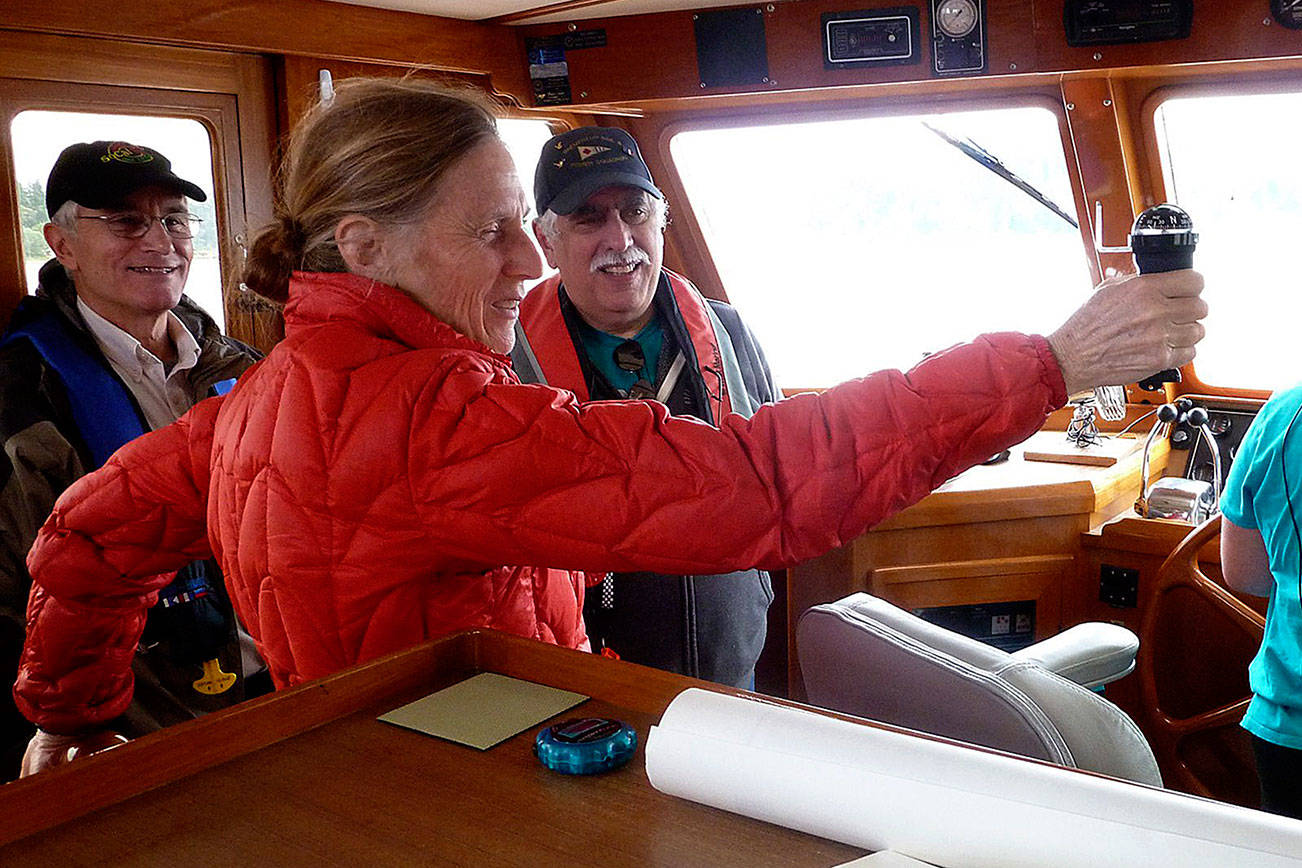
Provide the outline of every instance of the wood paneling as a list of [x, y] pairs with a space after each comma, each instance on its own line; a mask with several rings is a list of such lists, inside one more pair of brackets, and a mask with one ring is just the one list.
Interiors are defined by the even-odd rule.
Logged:
[[[1088, 620], [1112, 621], [1141, 633], [1146, 615], [1156, 601], [1159, 572], [1171, 554], [1192, 531], [1191, 525], [1179, 522], [1131, 517], [1117, 521], [1084, 535], [1078, 579], [1068, 585], [1064, 602], [1064, 626]], [[1172, 706], [1166, 710], [1182, 717], [1226, 702], [1245, 693], [1246, 665], [1255, 652], [1255, 642], [1207, 604], [1189, 595], [1169, 594], [1157, 632], [1143, 640], [1162, 667], [1157, 675]], [[1254, 804], [1251, 759], [1243, 750], [1247, 740], [1233, 725], [1185, 741], [1182, 761], [1192, 763], [1211, 783], [1219, 797], [1246, 805]], [[1138, 675], [1109, 684], [1105, 695], [1129, 714], [1154, 744], [1167, 786], [1188, 790], [1187, 776], [1176, 771], [1174, 753], [1156, 748], [1170, 745], [1170, 735], [1155, 730], [1151, 722], [1157, 713], [1143, 697]], [[1100, 571], [1104, 565], [1133, 569], [1138, 573], [1138, 606], [1117, 609], [1098, 598]], [[1205, 574], [1219, 579], [1219, 550], [1213, 541], [1197, 554]], [[1264, 614], [1264, 600], [1236, 594], [1241, 602]]]
[[1037, 67], [1042, 70], [1073, 70], [1092, 71], [1118, 67], [1137, 67], [1174, 63], [1210, 62], [1234, 59], [1294, 56], [1302, 52], [1302, 32], [1283, 28], [1271, 19], [1268, 3], [1263, 0], [1217, 0], [1213, 2], [1196, 2], [1191, 35], [1185, 39], [1122, 45], [1075, 47], [1066, 44], [1062, 22], [1063, 0], [1032, 0]]
[[[266, 350], [279, 335], [278, 318], [271, 313], [252, 313], [238, 303], [238, 274], [242, 261], [239, 240], [271, 216], [270, 154], [276, 130], [271, 72], [265, 60], [253, 55], [156, 46], [150, 48], [101, 40], [0, 31], [0, 114], [4, 115], [6, 131], [13, 116], [23, 110], [111, 111], [196, 118], [211, 132], [216, 206], [223, 230], [219, 237], [228, 333]], [[22, 275], [21, 242], [16, 227], [0, 245], [0, 273]], [[5, 321], [22, 296], [21, 280], [5, 282], [5, 294], [0, 299], [0, 322]], [[16, 222], [16, 211], [8, 186], [0, 195], [0, 208]], [[4, 166], [12, 172], [12, 162], [6, 159]]]
[[[831, 88], [930, 79], [930, 44], [924, 36], [920, 64], [851, 70], [823, 68], [820, 18], [823, 12], [846, 10], [845, 4], [830, 0], [756, 5], [764, 19], [769, 79], [753, 86], [703, 87], [698, 72], [693, 14], [689, 11], [614, 18], [596, 18], [576, 23], [578, 29], [605, 29], [607, 46], [567, 52], [574, 99], [578, 103], [595, 104], [674, 98], [712, 97], [732, 93], [768, 93], [813, 88]], [[1033, 60], [1029, 41], [1018, 36], [1031, 33], [1031, 11], [1020, 0], [990, 0], [990, 31], [1009, 34], [1001, 43], [990, 40], [990, 70], [999, 71], [1020, 60], [1029, 66]], [[521, 27], [526, 37], [563, 34], [570, 25], [552, 24]], [[886, 3], [868, 3], [864, 8], [898, 5]], [[925, 11], [922, 18], [924, 33], [929, 26]]]
[[[823, 68], [820, 17], [825, 12], [846, 10], [846, 5], [836, 0], [809, 0], [756, 5], [764, 14], [769, 81], [747, 86], [703, 89], [698, 75], [692, 12], [673, 12], [615, 18], [594, 18], [568, 24], [533, 25], [521, 28], [527, 37], [563, 34], [569, 26], [607, 31], [607, 46], [567, 52], [575, 102], [590, 104], [638, 103], [667, 98], [712, 99], [724, 94], [762, 94], [813, 88], [834, 89], [905, 82], [932, 82], [928, 5], [921, 2], [922, 54], [921, 64], [852, 69]], [[946, 80], [944, 87], [951, 92], [983, 79], [1083, 72], [1106, 75], [1113, 69], [1245, 59], [1293, 57], [1302, 54], [1302, 34], [1270, 23], [1267, 5], [1259, 0], [1224, 0], [1216, 4], [1199, 4], [1191, 38], [1129, 45], [1074, 48], [1067, 45], [1062, 21], [1062, 0], [988, 0], [988, 73], [978, 78]], [[855, 7], [869, 9], [899, 5], [878, 0]]]
[[[864, 854], [858, 849], [662, 794], [651, 787], [645, 773], [644, 740], [670, 700], [688, 686], [738, 692], [667, 673], [486, 631], [459, 634], [137, 740], [114, 750], [0, 788], [0, 863], [29, 866], [95, 864], [610, 865], [838, 865]], [[375, 716], [480, 671], [498, 672], [592, 696], [571, 715], [611, 716], [629, 722], [639, 733], [639, 749], [629, 766], [600, 776], [576, 777], [546, 771], [531, 753], [536, 726], [484, 752], [379, 722]]]
[[485, 74], [462, 73], [421, 67], [410, 64], [398, 64], [388, 65], [302, 56], [286, 56], [283, 63], [285, 105], [289, 129], [317, 101], [319, 94], [319, 71], [329, 70], [334, 80], [360, 76], [375, 77], [399, 77], [414, 74], [456, 84], [468, 85], [491, 91], [490, 77]]
[[[1070, 157], [1079, 176], [1086, 220], [1082, 221], [1083, 239], [1092, 255], [1092, 277], [1097, 283], [1110, 268], [1120, 272], [1133, 271], [1129, 251], [1104, 253], [1096, 249], [1094, 240], [1100, 237], [1104, 248], [1128, 248], [1128, 236], [1137, 211], [1132, 199], [1138, 194], [1137, 185], [1133, 184], [1134, 144], [1118, 121], [1123, 116], [1110, 81], [1103, 79], [1069, 79], [1062, 83], [1062, 96], [1070, 133]], [[1101, 227], [1095, 222], [1101, 216]], [[1101, 214], [1096, 210], [1101, 205]]]
[[[0, 76], [80, 83], [163, 88], [214, 93], [236, 93], [245, 80], [244, 62], [261, 62], [261, 58], [243, 53], [222, 52], [170, 46], [148, 45], [119, 41], [70, 37], [43, 33], [23, 33], [0, 29]], [[0, 10], [0, 27], [7, 13]]]
[[522, 101], [531, 92], [522, 46], [513, 29], [444, 18], [312, 0], [192, 0], [183, 5], [169, 6], [165, 4], [7, 3], [0, 10], [0, 28], [290, 55], [427, 65], [446, 70], [493, 75], [494, 89]]
[[869, 592], [905, 609], [1029, 600], [1035, 601], [1035, 641], [1057, 634], [1061, 625], [1061, 603], [1064, 585], [1075, 576], [1075, 560], [1071, 553], [1033, 556], [993, 558], [873, 569], [868, 576]]

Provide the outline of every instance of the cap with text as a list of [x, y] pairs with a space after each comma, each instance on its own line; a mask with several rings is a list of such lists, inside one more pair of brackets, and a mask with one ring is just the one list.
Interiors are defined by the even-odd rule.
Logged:
[[554, 136], [544, 145], [535, 176], [535, 197], [537, 212], [542, 214], [549, 210], [561, 215], [570, 214], [582, 205], [593, 193], [610, 186], [627, 186], [641, 189], [658, 198], [664, 199], [662, 192], [657, 188], [633, 138], [626, 132], [618, 128], [583, 127]]
[[71, 145], [60, 154], [49, 176], [46, 192], [47, 213], [51, 216], [69, 200], [84, 207], [99, 209], [118, 207], [135, 191], [148, 187], [157, 186], [201, 202], [208, 198], [202, 189], [172, 172], [170, 161], [156, 150], [120, 141], [98, 141]]

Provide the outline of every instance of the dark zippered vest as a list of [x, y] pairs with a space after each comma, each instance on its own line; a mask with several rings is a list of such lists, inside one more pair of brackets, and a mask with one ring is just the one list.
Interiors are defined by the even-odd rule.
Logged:
[[[92, 459], [91, 471], [102, 466], [117, 449], [148, 432], [126, 387], [102, 360], [86, 350], [58, 316], [47, 315], [35, 317], [7, 334], [2, 344], [27, 339], [55, 372], [66, 390], [76, 426]], [[194, 561], [178, 572], [172, 582], [161, 591], [151, 619], [171, 640], [178, 663], [202, 663], [217, 656], [217, 650], [227, 642], [231, 625], [220, 607], [212, 604], [213, 582], [219, 580], [205, 561]], [[236, 381], [232, 378], [213, 384], [213, 394], [226, 394]]]

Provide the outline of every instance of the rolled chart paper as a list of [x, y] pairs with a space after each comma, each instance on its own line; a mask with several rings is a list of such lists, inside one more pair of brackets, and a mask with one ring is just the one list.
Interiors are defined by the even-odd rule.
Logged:
[[1302, 865], [1302, 822], [1098, 775], [832, 717], [810, 710], [691, 688], [676, 696], [646, 740], [646, 768], [651, 784], [662, 792], [869, 850], [891, 850], [947, 868], [1097, 868], [1112, 865], [1182, 868], [1217, 865], [1244, 868]]

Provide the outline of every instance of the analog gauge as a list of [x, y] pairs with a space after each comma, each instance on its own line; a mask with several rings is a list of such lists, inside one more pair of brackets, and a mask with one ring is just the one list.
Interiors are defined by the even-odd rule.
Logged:
[[936, 25], [940, 32], [951, 38], [962, 38], [971, 33], [978, 23], [979, 12], [975, 0], [943, 0], [936, 6]]

